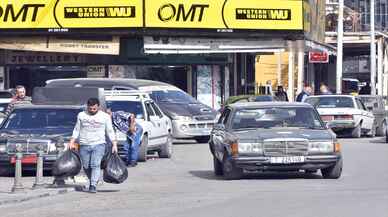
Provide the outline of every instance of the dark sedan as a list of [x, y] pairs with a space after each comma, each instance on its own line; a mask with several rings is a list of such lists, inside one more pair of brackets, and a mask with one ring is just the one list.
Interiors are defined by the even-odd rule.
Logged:
[[44, 155], [44, 170], [50, 171], [52, 166], [61, 150], [63, 150], [69, 140], [76, 122], [78, 113], [83, 110], [81, 106], [76, 106], [36, 105], [16, 105], [11, 114], [5, 119], [0, 128], [0, 167], [7, 168], [10, 172], [13, 168], [13, 165], [15, 161], [14, 157], [16, 152], [16, 147], [20, 145], [23, 155], [22, 163], [23, 165], [23, 170], [35, 170], [36, 164], [36, 154], [39, 146], [43, 147]]
[[209, 143], [214, 162], [214, 171], [216, 175], [223, 175], [225, 179], [238, 179], [242, 177], [244, 171], [256, 172], [261, 171], [298, 171], [302, 170], [308, 173], [314, 173], [320, 170], [324, 178], [336, 179], [340, 177], [342, 172], [342, 158], [340, 150], [340, 145], [337, 141], [334, 133], [325, 127], [316, 110], [310, 105], [302, 103], [263, 102], [261, 103], [239, 103], [227, 106], [213, 129]]

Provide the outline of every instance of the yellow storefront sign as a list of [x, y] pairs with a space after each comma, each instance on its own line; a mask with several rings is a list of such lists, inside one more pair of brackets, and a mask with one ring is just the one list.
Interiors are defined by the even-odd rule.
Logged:
[[146, 21], [145, 23], [147, 27], [168, 28], [205, 28], [222, 29], [226, 28], [233, 29], [251, 29], [256, 30], [260, 29], [267, 30], [271, 29], [282, 30], [303, 30], [303, 1], [294, 0], [260, 1], [220, 0], [147, 0], [145, 4], [146, 8]]
[[303, 0], [274, 0], [268, 1], [258, 0], [143, 0], [23, 0], [14, 0], [10, 1], [0, 1], [0, 29], [52, 29], [59, 28], [64, 29], [81, 28], [129, 28], [133, 27], [152, 28], [191, 29], [229, 29], [274, 30], [303, 30]]
[[133, 0], [129, 1], [125, 0], [42, 0], [16, 0], [14, 1], [0, 1], [0, 29], [37, 29], [60, 28], [108, 28], [143, 27], [143, 0]]

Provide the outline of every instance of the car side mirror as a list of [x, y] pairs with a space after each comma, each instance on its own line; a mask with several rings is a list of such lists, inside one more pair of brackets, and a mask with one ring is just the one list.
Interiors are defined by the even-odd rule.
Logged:
[[223, 124], [215, 124], [214, 129], [217, 130], [225, 130], [225, 125]]
[[327, 129], [331, 129], [332, 126], [331, 125], [328, 121], [325, 125]]

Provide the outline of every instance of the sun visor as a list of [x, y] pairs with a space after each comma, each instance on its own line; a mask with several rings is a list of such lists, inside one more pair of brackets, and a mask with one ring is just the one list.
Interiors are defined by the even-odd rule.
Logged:
[[102, 108], [106, 107], [105, 101], [104, 92], [103, 88], [82, 87], [78, 88], [48, 87], [35, 87], [33, 91], [32, 98], [32, 104], [49, 105], [86, 105], [88, 98], [96, 98], [100, 100], [100, 104]]

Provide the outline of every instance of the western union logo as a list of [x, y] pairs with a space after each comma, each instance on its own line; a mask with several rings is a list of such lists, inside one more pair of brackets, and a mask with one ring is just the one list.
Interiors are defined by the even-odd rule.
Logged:
[[236, 8], [236, 19], [239, 20], [291, 20], [291, 9], [265, 9], [245, 8]]
[[111, 7], [66, 7], [64, 8], [65, 12], [64, 15], [65, 18], [134, 18], [135, 16], [135, 6], [113, 6]]

